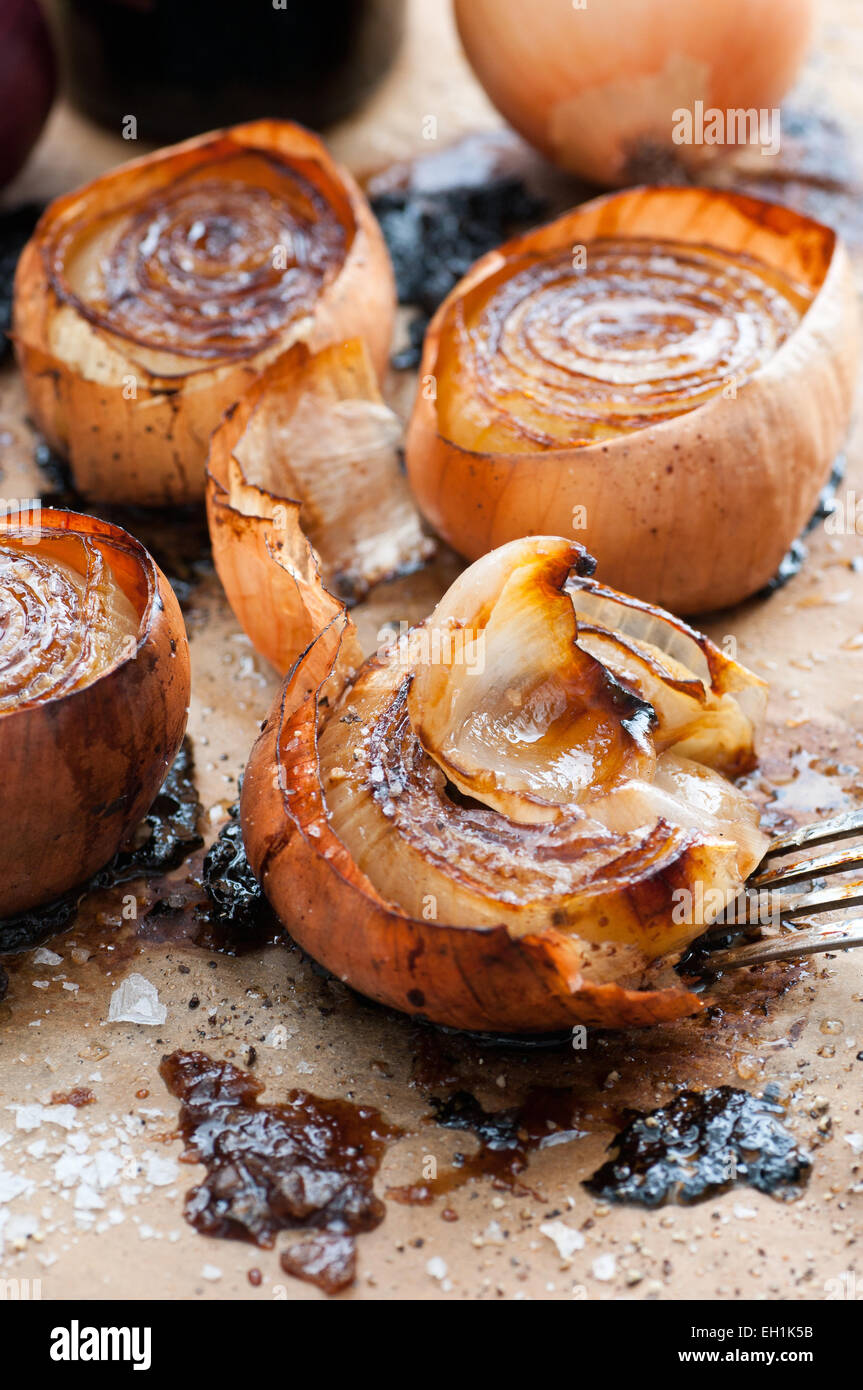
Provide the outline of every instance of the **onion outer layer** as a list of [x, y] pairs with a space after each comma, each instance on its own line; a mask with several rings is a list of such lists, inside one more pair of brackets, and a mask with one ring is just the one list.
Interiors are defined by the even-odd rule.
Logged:
[[[196, 501], [205, 495], [204, 467], [209, 436], [225, 410], [237, 400], [265, 364], [298, 340], [317, 347], [352, 336], [365, 337], [376, 369], [382, 373], [388, 360], [395, 308], [395, 290], [389, 257], [379, 228], [365, 198], [350, 174], [335, 163], [317, 137], [292, 123], [264, 120], [201, 136], [128, 163], [49, 205], [19, 262], [15, 287], [14, 341], [33, 416], [52, 447], [69, 459], [76, 487], [83, 495], [111, 501], [158, 505]], [[177, 178], [194, 174], [221, 160], [242, 159], [249, 151], [272, 157], [304, 173], [345, 231], [345, 254], [335, 273], [326, 277], [310, 314], [286, 322], [282, 331], [266, 334], [264, 345], [225, 359], [188, 356], [185, 361], [109, 330], [79, 308], [63, 282], [63, 239], [87, 235], [100, 219], [144, 197], [168, 196]]]
[[469, 560], [516, 537], [531, 534], [573, 535], [598, 557], [604, 582], [674, 611], [693, 614], [734, 604], [770, 582], [789, 546], [809, 521], [847, 427], [855, 381], [858, 333], [856, 301], [848, 257], [833, 231], [784, 207], [725, 192], [691, 188], [641, 188], [596, 199], [544, 227], [512, 240], [479, 260], [438, 309], [426, 337], [419, 380], [436, 379], [447, 315], [466, 293], [504, 268], [508, 258], [530, 252], [540, 257], [584, 245], [599, 237], [634, 237], [659, 241], [676, 240], [749, 255], [811, 288], [813, 301], [794, 331], [765, 364], [725, 394], [664, 422], [586, 445], [511, 453], [473, 452], [443, 436], [434, 391], [419, 390], [407, 434], [407, 473], [421, 509], [438, 533]]
[[212, 437], [207, 470], [207, 514], [215, 564], [232, 609], [256, 648], [284, 674], [297, 656], [343, 606], [366, 596], [371, 586], [419, 567], [434, 551], [434, 542], [425, 536], [399, 461], [401, 432], [396, 416], [383, 404], [365, 342], [355, 338], [313, 353], [299, 343], [270, 365], [226, 417]]
[[[119, 527], [76, 513], [45, 509], [37, 535], [48, 541], [73, 532], [92, 539], [104, 553], [116, 580], [140, 616], [136, 651], [86, 685], [65, 696], [25, 706], [0, 716], [0, 760], [4, 769], [0, 797], [0, 915], [7, 916], [46, 904], [81, 883], [110, 860], [149, 809], [180, 746], [186, 724], [190, 687], [188, 644], [181, 612], [171, 587], [145, 548]], [[0, 536], [20, 534], [22, 529], [9, 518], [0, 518]]]

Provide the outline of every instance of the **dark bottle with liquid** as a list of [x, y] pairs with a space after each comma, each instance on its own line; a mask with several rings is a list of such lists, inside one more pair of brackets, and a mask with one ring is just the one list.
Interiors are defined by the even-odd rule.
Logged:
[[292, 118], [315, 129], [325, 127], [356, 110], [386, 73], [402, 39], [405, 0], [53, 0], [68, 91], [73, 103], [91, 118], [120, 134], [129, 117], [136, 118], [138, 139], [157, 142], [174, 141], [218, 127], [263, 117]]

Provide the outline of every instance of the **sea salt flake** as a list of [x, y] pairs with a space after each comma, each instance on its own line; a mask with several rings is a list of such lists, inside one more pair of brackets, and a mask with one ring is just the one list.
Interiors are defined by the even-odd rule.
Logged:
[[20, 1195], [28, 1194], [32, 1192], [34, 1185], [32, 1181], [22, 1176], [0, 1169], [0, 1203], [10, 1202]]
[[32, 959], [33, 963], [38, 965], [55, 966], [61, 964], [63, 960], [62, 956], [44, 947], [40, 947], [34, 953]]
[[82, 1182], [76, 1190], [74, 1205], [77, 1212], [88, 1212], [103, 1209], [105, 1204], [101, 1196], [91, 1187], [87, 1184]]
[[561, 1259], [567, 1261], [571, 1260], [574, 1253], [584, 1247], [585, 1241], [581, 1232], [576, 1230], [562, 1221], [556, 1220], [541, 1224], [539, 1228], [540, 1233], [548, 1238], [555, 1246]]
[[594, 1278], [600, 1282], [610, 1282], [614, 1278], [616, 1270], [616, 1260], [613, 1254], [607, 1253], [599, 1255], [595, 1258], [592, 1264], [592, 1273]]
[[6, 1108], [16, 1113], [16, 1129], [28, 1132], [32, 1132], [41, 1126], [44, 1118], [44, 1108], [41, 1104], [13, 1105]]
[[44, 1122], [54, 1124], [66, 1130], [70, 1130], [77, 1124], [77, 1115], [75, 1107], [70, 1104], [63, 1105], [53, 1105], [45, 1108], [43, 1118]]
[[145, 977], [137, 973], [131, 973], [111, 995], [108, 1019], [108, 1023], [131, 1023], [143, 1025], [156, 1026], [163, 1024], [167, 1017], [167, 1007], [159, 1002], [157, 988]]
[[859, 1154], [863, 1153], [863, 1133], [857, 1132], [852, 1132], [843, 1136], [846, 1142], [855, 1154]]
[[426, 1262], [426, 1271], [431, 1278], [441, 1281], [447, 1278], [448, 1270], [448, 1266], [441, 1256], [433, 1256]]
[[145, 1181], [155, 1187], [165, 1187], [170, 1185], [179, 1178], [179, 1170], [175, 1160], [154, 1155], [148, 1158], [145, 1174]]

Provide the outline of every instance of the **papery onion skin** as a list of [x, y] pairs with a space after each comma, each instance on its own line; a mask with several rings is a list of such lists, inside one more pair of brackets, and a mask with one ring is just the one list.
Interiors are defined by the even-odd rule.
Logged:
[[540, 6], [528, 0], [456, 0], [455, 11], [461, 40], [475, 72], [492, 101], [520, 134], [565, 168], [603, 186], [623, 185], [639, 177], [639, 161], [673, 160], [695, 169], [723, 150], [716, 144], [676, 144], [673, 139], [673, 112], [701, 100], [706, 108], [771, 110], [788, 90], [808, 48], [813, 24], [814, 0], [661, 0], [611, 0], [574, 6], [569, 0], [546, 0]]
[[642, 990], [583, 981], [579, 946], [554, 928], [515, 939], [503, 925], [483, 928], [459, 927], [410, 917], [380, 897], [330, 829], [326, 818], [316, 754], [317, 692], [336, 662], [346, 619], [338, 617], [295, 663], [250, 754], [240, 799], [243, 833], [249, 861], [272, 904], [301, 946], [344, 981], [371, 998], [401, 1011], [455, 1027], [478, 1031], [543, 1032], [579, 1023], [615, 1027], [645, 1026], [691, 1015], [704, 1008], [699, 998], [681, 987]]
[[[284, 674], [297, 656], [348, 600], [363, 598], [373, 584], [420, 567], [434, 549], [434, 542], [425, 536], [401, 467], [399, 422], [381, 398], [365, 343], [350, 339], [314, 353], [300, 343], [271, 363], [226, 416], [211, 438], [207, 469], [207, 514], [214, 561], [231, 607], [253, 644]], [[310, 431], [320, 452], [309, 455]]]
[[[0, 915], [7, 916], [46, 904], [81, 883], [110, 860], [149, 809], [178, 750], [185, 729], [190, 691], [189, 651], [182, 616], [174, 593], [145, 548], [120, 528], [91, 517], [47, 509], [41, 512], [37, 546], [66, 548], [69, 536], [83, 536], [97, 545], [140, 618], [135, 650], [94, 680], [63, 696], [27, 703], [0, 716], [0, 758], [3, 768], [0, 809]], [[21, 528], [9, 517], [0, 519], [0, 538], [21, 534]]]
[[[809, 521], [847, 427], [853, 396], [858, 350], [858, 325], [848, 257], [833, 231], [786, 208], [718, 190], [646, 187], [598, 199], [482, 257], [439, 308], [426, 335], [417, 396], [407, 434], [407, 470], [418, 504], [434, 528], [459, 552], [471, 560], [513, 538], [529, 534], [573, 535], [598, 557], [605, 582], [674, 611], [694, 614], [737, 603], [770, 582], [790, 544]], [[446, 325], [462, 298], [505, 267], [509, 258], [557, 256], [578, 247], [606, 237], [634, 237], [657, 242], [677, 241], [752, 257], [808, 288], [813, 300], [797, 326], [765, 364], [692, 410], [594, 442], [561, 446], [473, 450], [459, 445], [443, 431], [441, 393], [429, 388], [453, 347]]]
[[[16, 276], [13, 335], [34, 418], [51, 445], [69, 460], [78, 492], [101, 500], [157, 505], [201, 500], [208, 439], [219, 420], [268, 362], [298, 340], [316, 348], [349, 337], [364, 337], [378, 373], [387, 365], [395, 308], [395, 290], [388, 252], [367, 202], [351, 176], [331, 159], [318, 137], [288, 122], [261, 121], [202, 136], [133, 161], [51, 204], [21, 257]], [[129, 208], [127, 231], [110, 254], [92, 251], [97, 235], [108, 235]], [[286, 242], [286, 269], [276, 264], [280, 235]], [[312, 211], [294, 216], [289, 198]], [[66, 278], [66, 266], [76, 267], [74, 287]], [[263, 235], [270, 217], [274, 245]]]

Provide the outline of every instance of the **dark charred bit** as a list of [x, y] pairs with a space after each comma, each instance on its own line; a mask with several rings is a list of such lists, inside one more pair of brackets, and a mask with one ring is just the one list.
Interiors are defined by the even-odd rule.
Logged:
[[239, 801], [230, 806], [230, 818], [205, 856], [203, 864], [202, 882], [210, 903], [210, 916], [215, 925], [241, 933], [255, 933], [260, 929], [262, 915], [267, 909], [266, 898], [247, 860], [239, 818]]
[[138, 828], [133, 846], [118, 853], [113, 860], [88, 881], [62, 898], [44, 906], [0, 920], [0, 955], [27, 951], [69, 928], [75, 920], [80, 903], [90, 890], [107, 888], [153, 872], [165, 872], [176, 867], [203, 842], [197, 828], [200, 806], [194, 780], [194, 767], [191, 742], [185, 739], [150, 810]]
[[477, 258], [500, 244], [506, 237], [537, 221], [546, 209], [545, 201], [533, 195], [519, 177], [510, 176], [494, 178], [486, 186], [440, 188], [429, 191], [397, 189], [382, 192], [371, 201], [388, 246], [395, 272], [399, 303], [416, 306], [420, 313], [410, 326], [410, 345], [392, 360], [396, 368], [414, 367], [419, 361], [426, 324], [440, 303]]
[[4, 360], [10, 349], [11, 343], [7, 335], [11, 327], [14, 276], [20, 255], [30, 237], [43, 210], [43, 203], [27, 203], [0, 213], [0, 363]]
[[669, 1104], [645, 1115], [633, 1113], [611, 1144], [618, 1152], [583, 1184], [591, 1194], [606, 1201], [629, 1202], [652, 1208], [671, 1202], [691, 1204], [713, 1197], [738, 1185], [748, 1185], [764, 1193], [787, 1199], [798, 1196], [811, 1171], [811, 1159], [783, 1124], [784, 1109], [770, 1086], [759, 1096], [727, 1086], [702, 1091], [683, 1091]]
[[281, 1268], [289, 1275], [314, 1284], [330, 1295], [343, 1291], [354, 1283], [356, 1275], [356, 1241], [352, 1235], [323, 1233], [305, 1238], [291, 1245], [280, 1257]]
[[67, 929], [75, 919], [80, 902], [85, 895], [87, 886], [86, 885], [43, 907], [35, 909], [0, 920], [0, 955], [15, 954], [32, 949]]
[[9, 982], [7, 973], [0, 965], [0, 1003], [5, 998], [8, 991], [8, 986]]
[[143, 872], [165, 872], [179, 866], [187, 856], [204, 844], [197, 827], [201, 809], [194, 778], [194, 762], [191, 743], [187, 735], [150, 810], [138, 829], [134, 846], [130, 849], [119, 853], [114, 862], [106, 871], [109, 883], [137, 876]]
[[290, 1090], [282, 1103], [261, 1104], [258, 1099], [264, 1085], [249, 1073], [199, 1052], [177, 1051], [163, 1059], [159, 1072], [170, 1092], [180, 1099], [179, 1129], [187, 1145], [187, 1159], [205, 1165], [206, 1180], [187, 1194], [185, 1217], [201, 1234], [244, 1241], [270, 1248], [281, 1230], [307, 1229], [342, 1241], [330, 1246], [318, 1242], [298, 1251], [292, 1246], [282, 1261], [287, 1272], [337, 1290], [353, 1275], [352, 1235], [374, 1229], [385, 1217], [385, 1205], [374, 1193], [373, 1182], [387, 1147], [402, 1132], [387, 1123], [376, 1109], [337, 1099], [321, 1099], [305, 1091]]

